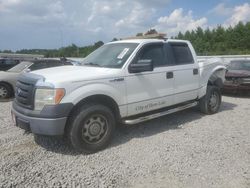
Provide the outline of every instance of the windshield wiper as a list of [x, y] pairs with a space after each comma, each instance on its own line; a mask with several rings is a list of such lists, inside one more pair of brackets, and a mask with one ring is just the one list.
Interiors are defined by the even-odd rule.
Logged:
[[100, 67], [102, 66], [96, 63], [90, 62], [89, 63], [85, 63], [82, 65], [93, 66]]

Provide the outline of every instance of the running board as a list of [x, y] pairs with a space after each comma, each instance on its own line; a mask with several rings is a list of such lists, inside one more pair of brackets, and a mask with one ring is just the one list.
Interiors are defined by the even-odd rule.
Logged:
[[190, 103], [183, 106], [178, 106], [180, 107], [175, 108], [165, 111], [149, 115], [137, 118], [138, 119], [130, 119], [129, 121], [129, 119], [122, 121], [126, 124], [131, 125], [136, 124], [150, 120], [163, 116], [174, 113], [180, 111], [196, 106], [199, 103], [197, 102], [192, 102], [194, 103]]

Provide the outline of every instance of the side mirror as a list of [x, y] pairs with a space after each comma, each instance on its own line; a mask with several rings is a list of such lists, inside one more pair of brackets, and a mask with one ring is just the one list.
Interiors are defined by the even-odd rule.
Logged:
[[137, 73], [144, 72], [153, 71], [154, 67], [153, 69], [153, 61], [148, 59], [143, 59], [145, 60], [138, 60], [137, 63], [134, 63], [130, 64], [129, 69], [129, 73]]

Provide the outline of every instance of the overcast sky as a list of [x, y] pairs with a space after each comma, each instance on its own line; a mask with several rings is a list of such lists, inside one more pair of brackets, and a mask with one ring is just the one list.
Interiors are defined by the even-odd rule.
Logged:
[[20, 49], [41, 48], [58, 48], [62, 46], [66, 46], [73, 43], [80, 46], [91, 44], [99, 40], [106, 42], [110, 41], [115, 37], [119, 38], [134, 35], [139, 32], [144, 32], [153, 27], [160, 32], [167, 33], [169, 37], [175, 35], [180, 31], [192, 30], [199, 26], [203, 28], [214, 27], [219, 24], [225, 26], [234, 25], [240, 21], [246, 22], [250, 20], [250, 0], [211, 0], [207, 1], [199, 0], [130, 0], [87, 0], [89, 1], [80, 0], [0, 0], [0, 50], [7, 49], [16, 50]]

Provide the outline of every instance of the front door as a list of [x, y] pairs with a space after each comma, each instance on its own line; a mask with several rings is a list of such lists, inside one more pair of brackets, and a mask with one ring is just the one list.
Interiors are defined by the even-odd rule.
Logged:
[[128, 71], [126, 78], [127, 97], [128, 107], [128, 116], [143, 113], [165, 107], [173, 104], [174, 81], [173, 77], [168, 73], [171, 72], [172, 67], [169, 67], [167, 62], [165, 53], [163, 43], [154, 43], [156, 44], [145, 45], [137, 54], [132, 63], [136, 63], [140, 60], [152, 60], [154, 65], [154, 69], [152, 72], [130, 73]]

